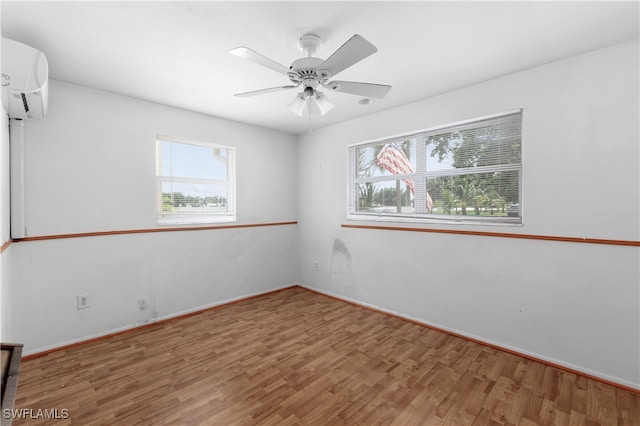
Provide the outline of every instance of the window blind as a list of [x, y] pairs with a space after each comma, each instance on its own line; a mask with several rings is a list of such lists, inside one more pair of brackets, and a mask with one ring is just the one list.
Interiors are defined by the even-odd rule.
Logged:
[[385, 140], [357, 145], [349, 147], [350, 163], [354, 170], [350, 171], [349, 214], [351, 218], [374, 216], [388, 217], [392, 220], [414, 219], [521, 223], [522, 203], [522, 182], [521, 139], [522, 113], [518, 112], [439, 128]]
[[234, 157], [234, 148], [191, 141], [186, 142], [163, 136], [157, 136], [157, 159], [156, 164], [158, 200], [158, 223], [204, 223], [235, 220]]

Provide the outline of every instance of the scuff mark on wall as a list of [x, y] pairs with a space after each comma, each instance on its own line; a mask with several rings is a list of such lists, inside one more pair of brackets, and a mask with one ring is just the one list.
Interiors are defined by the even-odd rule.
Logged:
[[336, 238], [333, 243], [331, 261], [331, 279], [334, 285], [342, 287], [348, 286], [349, 287], [353, 286], [352, 259], [348, 249], [342, 240]]
[[158, 317], [158, 313], [156, 309], [155, 293], [153, 292], [150, 293], [151, 309], [151, 319], [154, 319]]

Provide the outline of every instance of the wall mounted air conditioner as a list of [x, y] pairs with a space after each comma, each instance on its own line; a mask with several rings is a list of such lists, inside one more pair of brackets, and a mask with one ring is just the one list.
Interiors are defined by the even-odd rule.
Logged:
[[36, 49], [22, 43], [2, 37], [1, 47], [2, 55], [2, 102], [10, 118], [22, 119], [31, 118], [35, 119], [42, 118], [46, 115], [48, 107], [48, 63], [45, 55]]

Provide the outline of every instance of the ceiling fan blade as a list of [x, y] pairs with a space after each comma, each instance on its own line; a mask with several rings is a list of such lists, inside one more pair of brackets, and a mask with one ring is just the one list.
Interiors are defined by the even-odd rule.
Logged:
[[242, 58], [247, 59], [253, 62], [271, 69], [279, 73], [286, 75], [289, 70], [289, 68], [253, 50], [243, 46], [229, 50], [229, 53]]
[[376, 84], [345, 81], [332, 81], [323, 86], [330, 90], [345, 93], [357, 95], [374, 98], [383, 98], [388, 93], [392, 86], [386, 85]]
[[335, 75], [365, 58], [376, 52], [377, 48], [361, 36], [357, 34], [353, 36], [346, 42], [319, 66], [318, 69], [327, 70], [331, 76]]
[[260, 95], [268, 93], [276, 92], [280, 91], [293, 89], [299, 86], [291, 85], [287, 85], [289, 86], [285, 86], [275, 87], [269, 88], [246, 92], [236, 94], [233, 96], [242, 97], [248, 97]]

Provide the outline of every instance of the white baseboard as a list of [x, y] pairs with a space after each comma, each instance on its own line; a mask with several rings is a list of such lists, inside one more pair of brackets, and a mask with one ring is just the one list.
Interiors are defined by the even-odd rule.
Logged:
[[297, 286], [297, 284], [288, 284], [265, 291], [252, 293], [245, 295], [227, 299], [166, 315], [152, 318], [152, 319], [101, 332], [88, 335], [78, 338], [57, 343], [52, 345], [41, 347], [23, 352], [23, 357], [36, 357], [40, 354], [62, 350], [68, 347], [74, 346], [128, 331], [177, 318], [194, 313], [205, 311], [220, 306], [283, 290]]
[[441, 325], [428, 321], [374, 305], [331, 292], [298, 284], [299, 287], [356, 305], [360, 306], [396, 317], [440, 331], [460, 337], [502, 350], [567, 371], [587, 377], [595, 379], [605, 383], [624, 388], [640, 394], [640, 383], [635, 383], [621, 378], [608, 375], [600, 372], [587, 369], [580, 366], [576, 365], [505, 344]]

